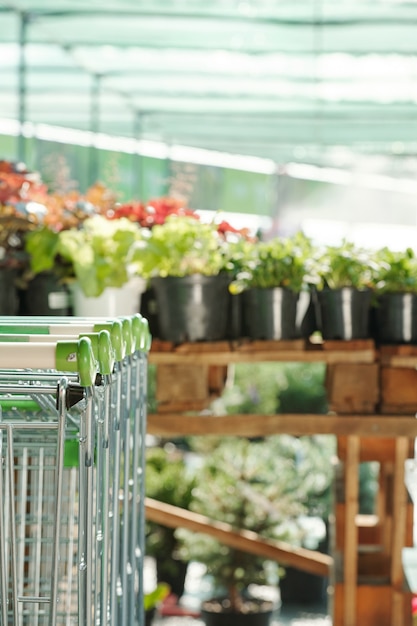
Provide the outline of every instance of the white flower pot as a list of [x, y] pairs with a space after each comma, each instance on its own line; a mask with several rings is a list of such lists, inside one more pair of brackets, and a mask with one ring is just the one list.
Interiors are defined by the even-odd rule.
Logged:
[[134, 315], [140, 311], [141, 295], [144, 291], [147, 283], [139, 277], [134, 277], [127, 283], [120, 288], [110, 287], [106, 288], [100, 296], [96, 297], [87, 297], [76, 282], [72, 287], [72, 296], [73, 312], [75, 316], [84, 317], [113, 317]]

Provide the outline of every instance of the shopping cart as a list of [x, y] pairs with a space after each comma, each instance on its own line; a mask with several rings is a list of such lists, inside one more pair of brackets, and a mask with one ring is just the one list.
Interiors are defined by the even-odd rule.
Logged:
[[143, 602], [144, 489], [143, 480], [144, 441], [146, 430], [146, 390], [147, 360], [150, 338], [146, 320], [135, 316], [121, 320], [91, 322], [73, 319], [62, 328], [61, 319], [41, 323], [29, 318], [18, 321], [1, 317], [0, 357], [1, 453], [2, 460], [0, 534], [2, 550], [0, 562], [1, 624], [53, 625], [58, 624], [81, 624], [143, 625]]

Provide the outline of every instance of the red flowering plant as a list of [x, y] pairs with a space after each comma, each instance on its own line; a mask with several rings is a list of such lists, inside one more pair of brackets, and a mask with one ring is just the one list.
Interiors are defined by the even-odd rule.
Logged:
[[[250, 229], [246, 228], [235, 228], [227, 220], [222, 220], [217, 225], [217, 231], [222, 239], [227, 242], [228, 252], [227, 270], [232, 279], [232, 284], [234, 284], [238, 275], [245, 269], [249, 257], [251, 258], [253, 249], [256, 245], [257, 237], [251, 234]], [[233, 289], [229, 288], [232, 294]]]
[[151, 228], [155, 225], [159, 225], [163, 224], [168, 216], [172, 215], [198, 217], [195, 211], [187, 207], [185, 201], [179, 198], [165, 197], [154, 198], [144, 202], [133, 200], [124, 204], [117, 205], [112, 208], [108, 214], [109, 219], [116, 219], [125, 217], [137, 223], [143, 227]]
[[0, 267], [14, 269], [19, 269], [25, 264], [26, 256], [24, 249], [24, 233], [37, 227], [42, 221], [46, 213], [45, 200], [47, 196], [47, 189], [37, 173], [29, 172], [23, 163], [15, 163], [3, 160], [0, 163]]

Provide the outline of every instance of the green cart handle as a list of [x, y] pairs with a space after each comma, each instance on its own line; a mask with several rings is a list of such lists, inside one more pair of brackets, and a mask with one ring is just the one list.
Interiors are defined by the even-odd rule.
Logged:
[[62, 372], [75, 373], [79, 374], [81, 386], [92, 386], [98, 372], [98, 364], [93, 351], [91, 340], [87, 336], [74, 340], [51, 342], [33, 342], [29, 343], [17, 342], [0, 345], [0, 369], [22, 369], [45, 370], [56, 370]]
[[[94, 383], [99, 369], [97, 360], [95, 360], [91, 339], [87, 337], [81, 337], [76, 341], [67, 341], [57, 342], [55, 349], [55, 369], [62, 371], [75, 372], [79, 373], [80, 385], [84, 387], [91, 387]], [[38, 344], [29, 344], [29, 346], [35, 346]]]
[[147, 319], [140, 314], [136, 314], [132, 320], [132, 326], [136, 339], [136, 351], [149, 352], [151, 346], [152, 338], [149, 328], [149, 324]]
[[115, 320], [111, 322], [103, 322], [94, 324], [94, 331], [99, 332], [105, 330], [109, 332], [114, 353], [114, 358], [116, 362], [122, 361], [125, 355], [125, 341], [123, 333], [122, 324], [121, 320]]

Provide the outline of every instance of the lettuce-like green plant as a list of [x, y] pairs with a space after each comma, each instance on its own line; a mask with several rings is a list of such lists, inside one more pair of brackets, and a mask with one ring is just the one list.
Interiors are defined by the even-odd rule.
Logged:
[[301, 232], [289, 238], [276, 237], [267, 241], [242, 241], [236, 253], [241, 254], [239, 270], [229, 289], [235, 294], [249, 288], [270, 288], [283, 287], [295, 292], [299, 293], [306, 284], [307, 266], [307, 261], [310, 257], [312, 252], [312, 245], [309, 239]]
[[326, 288], [333, 289], [340, 289], [346, 287], [352, 287], [356, 289], [362, 289], [373, 288], [375, 281], [375, 272], [377, 268], [375, 257], [371, 251], [360, 247], [350, 241], [344, 240], [340, 245], [332, 246], [326, 246], [316, 254], [310, 263], [310, 271], [309, 273], [311, 281], [319, 290]]
[[375, 289], [378, 294], [387, 293], [417, 293], [417, 260], [416, 253], [410, 247], [403, 251], [392, 251], [388, 247], [384, 247], [376, 253], [377, 268], [375, 274]]
[[99, 296], [106, 287], [119, 287], [126, 283], [132, 275], [140, 274], [140, 261], [133, 258], [133, 252], [141, 236], [141, 228], [126, 218], [112, 220], [96, 215], [85, 220], [79, 229], [74, 228], [57, 232], [44, 228], [28, 233], [26, 240], [26, 249], [30, 256], [30, 267], [34, 274], [46, 271], [53, 271], [67, 281], [76, 280], [86, 296], [91, 297]]
[[196, 274], [212, 276], [228, 270], [229, 252], [229, 244], [219, 233], [214, 223], [205, 223], [194, 217], [173, 215], [168, 217], [162, 225], [156, 225], [146, 233], [143, 242], [137, 247], [134, 258], [141, 264], [142, 274], [145, 278], [174, 276], [181, 277]]

